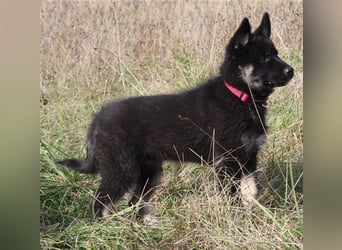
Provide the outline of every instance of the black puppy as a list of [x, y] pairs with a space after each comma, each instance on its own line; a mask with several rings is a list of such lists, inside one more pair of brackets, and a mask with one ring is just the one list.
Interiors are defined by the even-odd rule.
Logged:
[[[87, 155], [85, 159], [68, 159], [58, 162], [72, 169], [84, 173], [94, 173], [99, 172], [102, 178], [93, 207], [97, 217], [106, 215], [105, 208], [115, 203], [129, 190], [133, 190], [134, 195], [129, 203], [136, 204], [141, 196], [146, 203], [150, 198], [154, 189], [160, 182], [163, 160], [178, 160], [180, 155], [185, 161], [194, 162], [208, 161], [216, 168], [220, 186], [224, 187], [230, 179], [239, 180], [240, 185], [237, 189], [233, 184], [233, 192], [240, 188], [243, 203], [247, 204], [251, 199], [256, 197], [257, 190], [253, 174], [257, 165], [257, 154], [260, 146], [264, 143], [266, 136], [265, 116], [268, 96], [272, 93], [275, 87], [284, 86], [293, 76], [293, 69], [278, 57], [278, 53], [270, 39], [271, 30], [269, 16], [266, 12], [259, 27], [252, 34], [248, 18], [244, 19], [227, 46], [224, 62], [221, 66], [219, 75], [196, 88], [179, 94], [137, 97], [115, 102], [107, 103], [95, 117], [90, 126], [87, 138]], [[147, 215], [149, 209], [145, 206], [140, 209], [140, 215]]]

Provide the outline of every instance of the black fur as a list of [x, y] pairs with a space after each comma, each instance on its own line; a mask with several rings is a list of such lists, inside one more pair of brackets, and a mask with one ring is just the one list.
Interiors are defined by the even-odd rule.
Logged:
[[[243, 174], [252, 173], [256, 170], [257, 160], [257, 153], [265, 135], [265, 117], [266, 109], [259, 100], [263, 100], [269, 96], [275, 87], [286, 85], [293, 75], [293, 69], [279, 58], [270, 37], [271, 30], [269, 16], [265, 13], [259, 27], [252, 34], [248, 18], [244, 19], [227, 46], [224, 62], [221, 66], [219, 75], [196, 88], [179, 94], [136, 97], [116, 102], [108, 102], [95, 117], [90, 126], [87, 138], [87, 156], [85, 160], [70, 159], [59, 162], [69, 168], [85, 173], [92, 173], [99, 171], [102, 178], [96, 197], [94, 208], [97, 215], [102, 216], [103, 205], [117, 202], [130, 188], [134, 188], [134, 195], [130, 203], [135, 204], [142, 195], [145, 202], [149, 200], [155, 187], [159, 184], [162, 171], [162, 160], [172, 160], [176, 161], [180, 158], [190, 162], [200, 162], [204, 160], [210, 163], [213, 159], [220, 164], [213, 164], [217, 171], [220, 183], [225, 187], [227, 180], [227, 174], [237, 179]], [[226, 88], [224, 81], [245, 92], [252, 95], [256, 102], [251, 101], [243, 102]]]

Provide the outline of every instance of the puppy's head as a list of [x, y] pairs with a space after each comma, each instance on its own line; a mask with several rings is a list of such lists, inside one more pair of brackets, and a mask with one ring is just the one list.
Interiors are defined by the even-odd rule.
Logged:
[[284, 86], [292, 79], [294, 73], [293, 68], [281, 59], [278, 57], [278, 52], [270, 38], [271, 32], [271, 27], [269, 15], [265, 13], [259, 26], [252, 34], [251, 31], [251, 27], [247, 18], [244, 18], [227, 46], [226, 51], [225, 63], [221, 66], [221, 74], [225, 77], [231, 79], [224, 79], [227, 81], [242, 81], [247, 87], [249, 86], [254, 92], [260, 96], [267, 96], [272, 92], [275, 87]]

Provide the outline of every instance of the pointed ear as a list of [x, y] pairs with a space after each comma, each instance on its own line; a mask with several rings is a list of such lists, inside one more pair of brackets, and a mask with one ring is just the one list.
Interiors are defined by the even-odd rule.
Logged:
[[251, 29], [250, 24], [247, 18], [244, 18], [239, 27], [232, 38], [232, 40], [234, 44], [234, 48], [241, 48], [247, 45], [251, 37]]
[[264, 36], [269, 38], [271, 33], [271, 27], [269, 15], [268, 13], [264, 13], [262, 20], [259, 27], [258, 27], [254, 33], [264, 35]]

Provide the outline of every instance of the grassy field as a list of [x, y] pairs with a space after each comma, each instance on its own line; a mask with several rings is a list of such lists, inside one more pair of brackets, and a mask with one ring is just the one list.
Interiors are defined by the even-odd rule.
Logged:
[[[303, 21], [302, 1], [145, 1], [41, 1], [41, 85], [40, 194], [40, 249], [303, 249]], [[120, 203], [120, 210], [105, 221], [92, 221], [88, 203], [97, 187], [98, 177], [81, 175], [58, 167], [54, 161], [67, 157], [83, 157], [85, 153], [85, 136], [89, 122], [105, 101], [138, 95], [176, 92], [196, 86], [209, 77], [215, 75], [223, 58], [225, 46], [244, 16], [249, 17], [253, 27], [258, 26], [264, 11], [270, 12], [272, 27], [272, 38], [282, 58], [295, 68], [295, 76], [287, 87], [279, 89], [272, 95], [268, 121], [269, 127], [268, 140], [259, 156], [258, 178], [260, 187], [260, 194], [252, 214], [240, 207], [229, 205], [229, 197], [224, 197], [215, 191], [212, 169], [205, 166], [180, 162], [165, 162], [163, 181], [153, 200], [157, 215], [161, 222], [159, 226], [147, 226], [135, 218], [136, 214], [134, 208], [129, 208], [126, 200]]]

